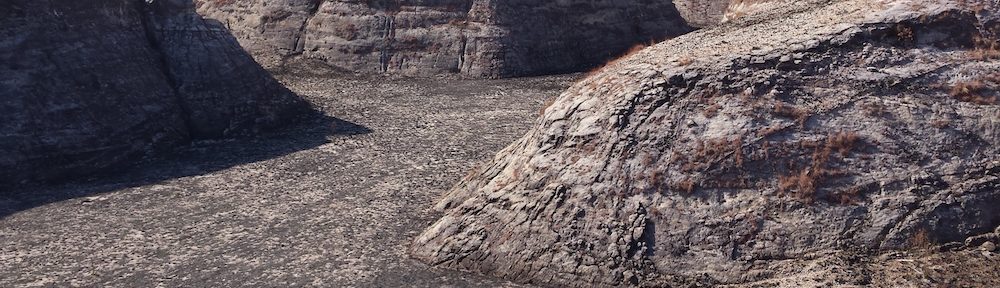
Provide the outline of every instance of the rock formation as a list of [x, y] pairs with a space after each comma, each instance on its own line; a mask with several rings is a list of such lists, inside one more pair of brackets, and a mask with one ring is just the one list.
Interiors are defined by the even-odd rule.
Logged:
[[727, 8], [730, 4], [731, 0], [674, 0], [676, 7], [681, 15], [689, 25], [700, 28], [709, 27], [716, 25], [723, 21]]
[[691, 31], [670, 1], [573, 0], [565, 1], [506, 0], [501, 1], [479, 0], [406, 1], [400, 0], [361, 1], [329, 0], [237, 1], [203, 0], [198, 2], [200, 13], [223, 22], [231, 29], [245, 48], [266, 67], [280, 70], [286, 61], [316, 61], [331, 66], [367, 73], [396, 73], [410, 75], [424, 75], [454, 73], [475, 77], [501, 77], [534, 75], [576, 71], [596, 66], [639, 43], [647, 44]]
[[[1000, 216], [1000, 111], [997, 100], [1000, 83], [1000, 52], [995, 32], [998, 7], [985, 1], [783, 1], [734, 21], [742, 22], [696, 32], [653, 46], [611, 64], [568, 89], [545, 112], [536, 127], [458, 184], [439, 204], [445, 215], [415, 240], [411, 254], [432, 265], [482, 272], [517, 281], [544, 285], [601, 286], [627, 284], [654, 286], [773, 283], [856, 284], [873, 284], [865, 271], [882, 269], [873, 255], [927, 246], [948, 250], [996, 240]], [[1000, 284], [998, 275], [974, 280]]]
[[103, 1], [39, 0], [3, 0], [0, 8], [0, 109], [0, 182], [5, 184], [87, 173], [128, 162], [139, 157], [196, 139], [227, 137], [252, 133], [288, 122], [294, 116], [308, 110], [308, 105], [277, 82], [245, 53], [224, 28], [197, 15], [190, 0], [125, 0]]

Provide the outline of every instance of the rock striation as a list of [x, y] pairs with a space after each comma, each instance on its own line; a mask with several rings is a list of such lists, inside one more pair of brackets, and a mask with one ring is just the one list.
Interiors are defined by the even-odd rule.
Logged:
[[250, 134], [283, 124], [309, 109], [308, 105], [275, 80], [241, 49], [238, 43], [222, 26], [196, 15], [193, 2], [178, 0], [139, 1], [2, 0], [0, 12], [0, 151], [0, 185], [84, 174], [114, 166], [197, 139], [219, 138]]
[[429, 1], [389, 0], [371, 1], [321, 0], [243, 1], [199, 0], [198, 11], [207, 17], [219, 20], [232, 30], [243, 46], [266, 68], [279, 70], [289, 62], [311, 61], [334, 67], [366, 73], [388, 73], [410, 75], [426, 75], [454, 73], [472, 77], [503, 77], [536, 75], [579, 71], [596, 66], [640, 43], [645, 44], [680, 35], [691, 30], [681, 17], [670, 0], [593, 0], [545, 1], [523, 0], [449, 0]]
[[[875, 255], [925, 247], [945, 250], [976, 246], [996, 238], [1000, 219], [1000, 94], [1000, 54], [994, 28], [999, 7], [987, 1], [813, 1], [779, 1], [717, 28], [698, 31], [655, 45], [611, 64], [568, 89], [544, 113], [535, 128], [462, 181], [437, 205], [445, 214], [414, 241], [412, 256], [434, 265], [491, 274], [516, 281], [545, 285], [594, 286], [673, 286], [747, 284], [766, 286], [831, 285], [879, 285], [868, 271], [889, 269]], [[995, 271], [973, 280], [995, 286], [1000, 280]], [[900, 281], [881, 285], [909, 285]]]

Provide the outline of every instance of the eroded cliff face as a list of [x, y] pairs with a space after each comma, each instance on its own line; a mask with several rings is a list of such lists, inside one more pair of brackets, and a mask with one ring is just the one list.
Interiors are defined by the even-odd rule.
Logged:
[[[997, 90], [1000, 86], [1000, 55], [993, 28], [999, 8], [990, 1], [843, 1], [784, 1], [738, 18], [743, 22], [691, 33], [651, 47], [610, 65], [567, 90], [545, 112], [536, 127], [461, 182], [438, 205], [446, 214], [415, 240], [412, 255], [430, 264], [486, 273], [518, 281], [551, 285], [611, 286], [625, 284], [655, 286], [742, 284], [798, 287], [802, 285], [924, 285], [922, 281], [873, 279], [870, 272], [893, 266], [881, 253], [941, 244], [937, 249], [958, 249], [1000, 239], [1000, 119]], [[993, 268], [969, 282], [996, 286], [1000, 277]], [[998, 259], [978, 256], [969, 262], [998, 264]]]
[[0, 142], [0, 184], [84, 174], [110, 167], [196, 139], [227, 137], [252, 133], [288, 122], [293, 117], [308, 110], [308, 105], [274, 80], [244, 52], [224, 28], [198, 17], [191, 2], [178, 0], [136, 1], [4, 0], [0, 12]]
[[286, 61], [309, 60], [340, 68], [367, 73], [390, 73], [410, 75], [426, 75], [453, 73], [476, 77], [501, 77], [534, 75], [577, 71], [596, 66], [640, 43], [646, 44], [683, 34], [691, 30], [679, 15], [671, 1], [654, 0], [546, 1], [512, 0], [368, 1], [324, 0], [244, 1], [198, 0], [198, 11], [207, 17], [219, 20], [232, 30], [244, 47], [265, 67], [279, 70]]

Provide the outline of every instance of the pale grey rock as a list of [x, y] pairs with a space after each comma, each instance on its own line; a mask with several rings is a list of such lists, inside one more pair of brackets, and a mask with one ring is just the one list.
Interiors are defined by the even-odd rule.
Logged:
[[647, 44], [680, 35], [692, 30], [681, 17], [671, 1], [569, 0], [563, 1], [508, 0], [363, 1], [333, 0], [232, 1], [205, 0], [198, 2], [198, 11], [207, 17], [218, 20], [231, 29], [243, 46], [265, 67], [279, 71], [286, 68], [286, 63], [307, 60], [333, 67], [357, 72], [414, 75], [428, 75], [452, 73], [473, 77], [504, 77], [548, 74], [578, 71], [597, 66], [639, 44]]
[[681, 15], [689, 25], [696, 27], [711, 27], [720, 24], [725, 17], [725, 13], [730, 4], [731, 0], [674, 0], [674, 3]]
[[[545, 285], [594, 286], [632, 285], [649, 286], [760, 285], [765, 286], [866, 285], [894, 277], [872, 279], [866, 271], [883, 269], [876, 255], [918, 247], [935, 247], [992, 232], [1000, 223], [1000, 113], [995, 99], [1000, 82], [1000, 60], [975, 57], [975, 41], [989, 33], [984, 28], [998, 7], [979, 10], [953, 1], [842, 1], [772, 1], [728, 24], [678, 37], [619, 60], [568, 89], [546, 111], [534, 128], [456, 186], [438, 205], [445, 215], [415, 240], [411, 254], [429, 264], [489, 274], [516, 281]], [[994, 272], [975, 283], [1000, 283]]]
[[980, 246], [982, 250], [989, 252], [996, 251], [997, 247], [995, 243], [989, 241], [984, 243]]

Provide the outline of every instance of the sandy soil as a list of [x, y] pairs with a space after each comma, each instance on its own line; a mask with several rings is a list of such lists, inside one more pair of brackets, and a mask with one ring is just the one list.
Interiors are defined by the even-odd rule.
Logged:
[[370, 287], [515, 286], [495, 279], [428, 267], [407, 257], [406, 248], [413, 237], [437, 216], [430, 208], [435, 200], [474, 165], [483, 161], [524, 133], [535, 120], [543, 104], [575, 80], [579, 75], [497, 80], [414, 79], [365, 79], [347, 76], [335, 79], [288, 75], [281, 77], [291, 89], [313, 102], [327, 116], [255, 139], [199, 142], [170, 157], [163, 157], [108, 175], [64, 183], [19, 187], [0, 202], [0, 287], [78, 286], [121, 287], [341, 286]]

